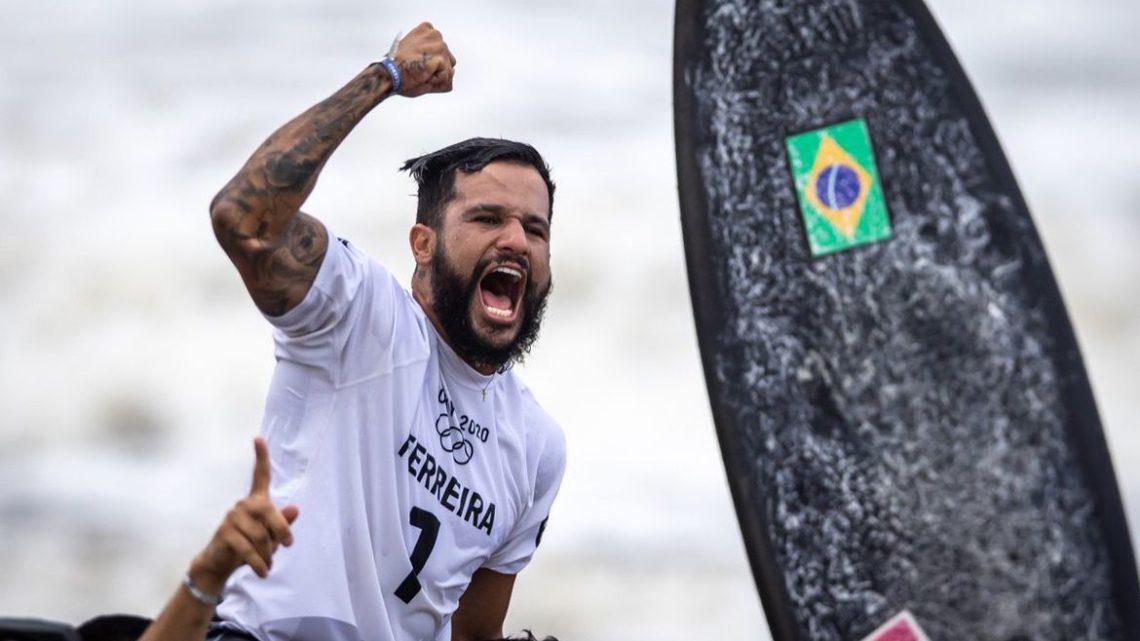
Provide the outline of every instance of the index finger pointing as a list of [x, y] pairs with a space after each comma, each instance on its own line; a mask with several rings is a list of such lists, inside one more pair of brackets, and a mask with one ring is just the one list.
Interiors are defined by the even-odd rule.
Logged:
[[256, 457], [250, 493], [251, 496], [259, 495], [264, 496], [268, 496], [270, 483], [270, 463], [268, 449], [266, 442], [261, 436], [254, 439], [255, 457]]

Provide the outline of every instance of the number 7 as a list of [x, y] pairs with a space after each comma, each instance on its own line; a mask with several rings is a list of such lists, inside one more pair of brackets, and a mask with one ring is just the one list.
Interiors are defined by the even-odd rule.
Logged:
[[418, 507], [412, 507], [410, 515], [410, 524], [414, 527], [419, 528], [421, 532], [410, 556], [412, 570], [402, 582], [394, 594], [405, 603], [409, 603], [420, 592], [422, 587], [418, 579], [418, 575], [423, 568], [435, 545], [441, 521], [431, 513]]

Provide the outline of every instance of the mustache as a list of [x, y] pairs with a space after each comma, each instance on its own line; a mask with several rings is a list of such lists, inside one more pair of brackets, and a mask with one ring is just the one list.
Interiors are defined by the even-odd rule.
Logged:
[[528, 259], [525, 255], [516, 254], [509, 251], [501, 250], [493, 254], [483, 258], [476, 265], [473, 270], [473, 278], [477, 278], [481, 275], [487, 272], [488, 268], [502, 266], [512, 266], [519, 269], [527, 276], [528, 282], [530, 279], [530, 263]]

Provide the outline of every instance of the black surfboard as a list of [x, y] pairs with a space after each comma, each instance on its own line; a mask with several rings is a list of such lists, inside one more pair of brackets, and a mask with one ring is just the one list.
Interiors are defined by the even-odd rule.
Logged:
[[1105, 440], [1074, 336], [1043, 247], [994, 133], [959, 64], [926, 7], [918, 0], [679, 0], [676, 9], [674, 88], [676, 147], [688, 273], [707, 385], [726, 470], [762, 602], [776, 641], [857, 641], [906, 610], [933, 641], [1140, 640], [1140, 600], [1134, 556]]

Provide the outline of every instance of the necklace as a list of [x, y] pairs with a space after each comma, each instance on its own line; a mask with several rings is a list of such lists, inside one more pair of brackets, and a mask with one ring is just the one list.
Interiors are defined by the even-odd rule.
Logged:
[[494, 381], [499, 371], [495, 371], [490, 378], [485, 386], [482, 387], [481, 391], [482, 399], [485, 403], [488, 389]]

